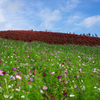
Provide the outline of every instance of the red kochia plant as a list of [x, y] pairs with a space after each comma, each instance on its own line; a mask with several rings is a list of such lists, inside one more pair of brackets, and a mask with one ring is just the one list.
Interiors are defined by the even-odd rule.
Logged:
[[81, 45], [89, 45], [91, 46], [100, 45], [100, 38], [96, 37], [92, 37], [82, 36], [74, 34], [70, 34], [66, 33], [67, 34], [63, 33], [52, 32], [40, 31], [30, 31], [18, 30], [18, 31], [16, 30], [14, 31], [0, 31], [0, 37], [2, 38], [16, 40], [20, 40], [28, 42], [37, 41], [45, 42], [49, 44], [74, 44], [78, 45], [76, 44]]

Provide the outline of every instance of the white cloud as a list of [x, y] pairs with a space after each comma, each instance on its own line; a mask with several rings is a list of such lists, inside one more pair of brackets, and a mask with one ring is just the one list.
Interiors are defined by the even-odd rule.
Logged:
[[64, 23], [71, 24], [72, 24], [80, 18], [82, 17], [75, 15], [73, 15], [75, 16], [71, 15], [66, 22], [65, 20]]
[[3, 15], [2, 14], [2, 10], [0, 10], [0, 23], [5, 21], [5, 19]]
[[[16, 29], [15, 26], [17, 26], [17, 29], [19, 25], [20, 27], [19, 23], [20, 25], [22, 21], [21, 12], [22, 10], [19, 9], [25, 4], [21, 1], [19, 0], [15, 1], [17, 0], [14, 1], [8, 0], [0, 0], [0, 27], [1, 31], [3, 28], [3, 30], [12, 29]], [[23, 22], [25, 22], [24, 20]]]
[[89, 17], [84, 19], [83, 21], [78, 24], [75, 25], [84, 26], [88, 28], [99, 23], [100, 23], [100, 15], [96, 15], [96, 16]]
[[8, 22], [10, 21], [4, 21], [0, 23], [0, 29], [2, 30], [9, 29], [7, 28], [12, 29], [12, 27], [10, 23]]
[[0, 6], [6, 2], [9, 0], [0, 0]]
[[[60, 21], [61, 18], [59, 10], [55, 10], [52, 12], [48, 9], [47, 8], [41, 11], [40, 13], [37, 14], [40, 16], [40, 20], [42, 20], [42, 23], [40, 24], [40, 27], [44, 27], [48, 29], [50, 29], [53, 28], [54, 24], [53, 24], [54, 22]], [[52, 23], [53, 22], [53, 23]]]
[[18, 0], [16, 1], [11, 1], [13, 2], [9, 1], [9, 3], [7, 5], [6, 10], [10, 12], [14, 12], [18, 10], [19, 8], [20, 10], [20, 7], [24, 4]]
[[62, 11], [68, 12], [73, 9], [77, 7], [77, 5], [81, 2], [78, 0], [69, 0], [65, 1], [65, 0], [64, 1], [62, 0], [59, 5], [60, 6], [59, 9], [64, 10]]

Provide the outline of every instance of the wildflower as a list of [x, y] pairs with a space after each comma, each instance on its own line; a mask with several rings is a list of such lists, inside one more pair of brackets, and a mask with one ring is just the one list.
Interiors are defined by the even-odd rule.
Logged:
[[96, 68], [95, 67], [93, 72], [96, 72]]
[[66, 81], [64, 80], [64, 78], [62, 82]]
[[44, 73], [43, 76], [46, 76], [46, 73]]
[[97, 74], [100, 76], [100, 73]]
[[92, 58], [89, 58], [89, 62], [91, 59]]
[[12, 62], [11, 60], [10, 65]]
[[11, 56], [12, 58], [14, 57], [12, 56]]
[[98, 88], [96, 86], [93, 88]]
[[85, 86], [82, 85], [81, 88], [82, 86], [82, 90], [85, 90]]
[[74, 85], [74, 88], [77, 88], [77, 85]]
[[50, 97], [53, 97], [53, 93], [52, 94], [51, 92]]
[[61, 79], [59, 79], [59, 83], [61, 83]]
[[80, 72], [83, 70], [79, 69]]
[[80, 56], [77, 57], [82, 58]]
[[33, 78], [30, 78], [30, 81], [33, 81]]
[[76, 95], [71, 94], [70, 97], [74, 97]]
[[83, 80], [80, 81], [83, 82]]
[[100, 71], [99, 69], [96, 70]]
[[32, 58], [31, 61], [34, 61]]
[[3, 75], [3, 71], [0, 71], [0, 75]]
[[9, 86], [8, 84], [8, 88], [11, 88], [10, 84]]
[[5, 99], [6, 98], [10, 97], [8, 95], [4, 95]]
[[49, 73], [54, 74], [56, 72], [51, 72]]
[[81, 65], [85, 66], [87, 65], [83, 64]]
[[65, 74], [67, 74], [67, 72], [69, 71], [65, 70]]
[[46, 90], [47, 90], [47, 87], [44, 86], [43, 89]]
[[72, 86], [71, 89], [74, 89]]
[[48, 95], [46, 95], [46, 98], [48, 98]]
[[7, 71], [3, 72], [3, 75], [7, 74], [6, 73], [6, 72]]
[[22, 79], [21, 78], [19, 75], [16, 75], [17, 80], [18, 79]]
[[36, 73], [35, 70], [33, 70], [35, 76]]
[[100, 92], [100, 88], [98, 88], [97, 91]]
[[93, 77], [95, 76], [91, 75], [89, 75]]
[[40, 91], [41, 93], [45, 93], [41, 90]]
[[12, 68], [15, 72], [16, 69], [19, 69], [14, 67]]
[[66, 85], [67, 84], [63, 83], [63, 86], [66, 87]]
[[21, 91], [25, 93], [25, 91], [23, 90]]
[[10, 97], [10, 100], [13, 96], [12, 94]]
[[63, 95], [67, 95], [66, 94], [64, 89], [61, 91]]
[[74, 75], [75, 78], [80, 78], [78, 76]]
[[60, 75], [56, 77], [59, 79], [62, 77]]
[[74, 82], [74, 80], [71, 81]]
[[16, 91], [20, 91], [20, 89], [16, 89]]
[[28, 81], [28, 85], [30, 82], [31, 81]]
[[23, 96], [22, 94], [21, 98], [25, 98], [24, 94]]
[[59, 50], [58, 53], [60, 53]]
[[2, 92], [2, 88], [0, 86], [0, 92]]
[[15, 80], [15, 77], [12, 75], [8, 77], [11, 78], [9, 79]]

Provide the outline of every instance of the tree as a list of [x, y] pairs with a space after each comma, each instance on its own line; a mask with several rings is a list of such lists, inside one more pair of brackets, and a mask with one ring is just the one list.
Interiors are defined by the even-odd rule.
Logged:
[[92, 36], [93, 37], [94, 37], [93, 33]]
[[97, 34], [95, 32], [95, 37], [97, 37]]

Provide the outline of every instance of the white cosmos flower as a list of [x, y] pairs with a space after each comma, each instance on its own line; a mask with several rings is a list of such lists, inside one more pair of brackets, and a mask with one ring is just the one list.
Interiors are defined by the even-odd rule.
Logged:
[[5, 99], [6, 98], [10, 97], [8, 95], [4, 95]]
[[22, 94], [21, 98], [25, 98], [24, 94], [23, 96]]
[[82, 90], [85, 90], [85, 86], [82, 85], [81, 88], [82, 86]]
[[98, 88], [97, 91], [100, 92], [100, 88]]
[[16, 91], [20, 91], [20, 89], [16, 89]]
[[71, 94], [70, 97], [74, 97], [76, 95]]

